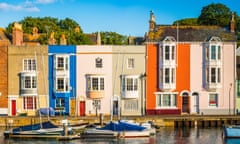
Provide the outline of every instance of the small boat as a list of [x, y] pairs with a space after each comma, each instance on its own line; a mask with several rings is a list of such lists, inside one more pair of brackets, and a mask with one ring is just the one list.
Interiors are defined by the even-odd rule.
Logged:
[[67, 122], [63, 120], [63, 127], [60, 127], [55, 125], [49, 121], [44, 122], [31, 125], [28, 125], [22, 126], [8, 130], [4, 131], [4, 137], [7, 138], [21, 137], [22, 138], [28, 137], [49, 136], [61, 136], [65, 135], [72, 134], [72, 128], [67, 126], [69, 125], [68, 124], [64, 122]]
[[223, 137], [226, 138], [240, 138], [240, 125], [227, 125], [229, 126], [224, 126], [223, 131]]
[[150, 128], [149, 126], [139, 125], [135, 123], [124, 121], [120, 121], [122, 120], [116, 122], [112, 122], [112, 121], [105, 125], [104, 127], [98, 128], [92, 125], [87, 128], [81, 135], [81, 138], [91, 138], [95, 137], [100, 138], [127, 138], [144, 137], [148, 137], [154, 134], [155, 134], [155, 128]]

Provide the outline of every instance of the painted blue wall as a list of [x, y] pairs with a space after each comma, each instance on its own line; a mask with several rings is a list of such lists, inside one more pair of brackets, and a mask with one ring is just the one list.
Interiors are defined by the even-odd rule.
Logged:
[[[55, 99], [58, 98], [64, 98], [65, 100], [65, 106], [66, 114], [69, 114], [70, 112], [70, 99], [72, 98], [74, 99], [76, 95], [76, 46], [72, 45], [49, 45], [48, 48], [48, 55], [49, 53], [48, 59], [49, 67], [48, 71], [49, 75], [48, 81], [49, 79], [49, 103], [50, 107], [55, 108]], [[54, 55], [56, 55], [57, 54], [65, 54], [70, 55], [69, 64], [70, 76], [69, 74], [70, 85], [68, 85], [72, 87], [72, 89], [70, 92], [60, 93], [56, 93], [54, 89], [54, 75], [55, 71], [54, 64]]]

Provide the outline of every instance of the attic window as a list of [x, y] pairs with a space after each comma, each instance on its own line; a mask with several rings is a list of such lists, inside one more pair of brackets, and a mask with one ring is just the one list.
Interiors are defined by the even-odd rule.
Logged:
[[221, 39], [219, 37], [213, 36], [209, 39], [209, 42], [214, 42], [212, 43], [216, 42], [217, 44], [217, 42], [221, 42]]
[[102, 68], [103, 66], [103, 62], [102, 58], [99, 58], [99, 57], [95, 59], [96, 67], [97, 68]]
[[175, 38], [171, 36], [168, 36], [164, 38], [163, 42], [176, 42]]

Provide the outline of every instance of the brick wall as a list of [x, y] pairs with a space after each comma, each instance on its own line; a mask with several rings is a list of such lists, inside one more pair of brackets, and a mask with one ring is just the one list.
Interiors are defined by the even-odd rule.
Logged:
[[7, 67], [8, 69], [7, 64], [7, 49], [8, 41], [0, 41], [0, 108], [8, 108], [8, 97], [7, 99], [8, 92], [7, 94], [8, 86], [8, 82]]

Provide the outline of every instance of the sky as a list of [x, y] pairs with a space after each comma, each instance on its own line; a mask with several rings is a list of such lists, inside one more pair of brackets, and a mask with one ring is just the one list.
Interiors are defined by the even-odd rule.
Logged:
[[148, 24], [150, 15], [150, 11], [153, 11], [156, 19], [156, 24], [172, 24], [174, 21], [186, 18], [197, 18], [200, 14], [203, 7], [213, 3], [220, 3], [226, 5], [231, 11], [236, 12], [240, 16], [240, 8], [239, 6], [240, 0], [0, 0], [0, 27], [6, 28], [9, 24], [16, 21], [17, 22], [24, 19], [24, 17], [30, 16], [33, 17], [43, 17], [48, 16], [60, 19], [70, 18], [77, 22], [82, 29], [84, 33], [91, 33], [99, 31], [109, 31], [116, 32], [123, 35], [130, 36], [143, 36], [148, 30]]

